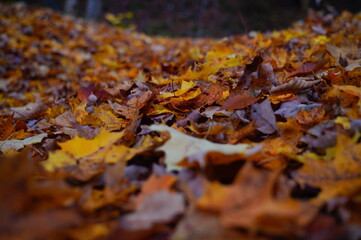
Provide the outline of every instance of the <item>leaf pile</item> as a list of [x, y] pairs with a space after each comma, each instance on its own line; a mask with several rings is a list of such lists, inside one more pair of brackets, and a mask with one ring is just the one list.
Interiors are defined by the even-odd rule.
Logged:
[[6, 239], [278, 239], [358, 239], [361, 235], [361, 70], [361, 16], [345, 12], [338, 16], [313, 11], [303, 22], [295, 23], [292, 28], [271, 32], [228, 37], [221, 40], [154, 37], [58, 14], [48, 9], [33, 9], [20, 4], [5, 5], [0, 4], [0, 196], [0, 237]]

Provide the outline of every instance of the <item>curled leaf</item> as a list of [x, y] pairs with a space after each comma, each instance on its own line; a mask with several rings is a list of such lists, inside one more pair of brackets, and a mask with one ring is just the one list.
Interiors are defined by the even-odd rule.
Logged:
[[269, 63], [261, 63], [258, 70], [258, 78], [261, 79], [269, 81], [269, 82], [275, 86], [279, 85], [278, 79], [275, 76], [273, 68], [271, 64]]
[[278, 86], [274, 87], [271, 88], [269, 92], [270, 92], [270, 94], [292, 93], [296, 93], [302, 90], [304, 90], [313, 86], [320, 82], [320, 80], [307, 81], [307, 80], [300, 78], [295, 78], [290, 81], [286, 83], [284, 83]]
[[47, 107], [40, 99], [36, 99], [35, 103], [30, 103], [25, 106], [21, 107], [14, 107], [10, 109], [14, 114], [14, 118], [24, 120], [29, 120], [29, 119], [37, 117], [38, 115], [47, 109]]

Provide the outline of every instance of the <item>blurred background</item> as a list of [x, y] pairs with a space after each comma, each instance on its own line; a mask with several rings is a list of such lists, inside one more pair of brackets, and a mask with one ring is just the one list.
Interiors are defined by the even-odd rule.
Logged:
[[[302, 19], [306, 16], [309, 9], [322, 10], [326, 12], [337, 13], [347, 10], [355, 13], [361, 11], [361, 1], [349, 0], [230, 0], [26, 0], [25, 2], [30, 5], [49, 7], [62, 12], [80, 17], [97, 20], [103, 20], [108, 12], [113, 14], [105, 17], [116, 25], [127, 28], [134, 28], [138, 31], [153, 35], [174, 36], [207, 37], [221, 37], [231, 35], [242, 34], [252, 30], [263, 31], [289, 27], [292, 22]], [[11, 0], [6, 1], [2, 0], [1, 2], [16, 2]]]

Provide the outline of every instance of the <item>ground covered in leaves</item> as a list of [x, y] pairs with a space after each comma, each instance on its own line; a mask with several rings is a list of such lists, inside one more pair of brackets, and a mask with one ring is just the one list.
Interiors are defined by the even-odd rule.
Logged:
[[361, 16], [347, 13], [337, 16], [312, 11], [308, 18], [286, 30], [229, 37], [220, 40], [204, 39], [175, 39], [152, 37], [103, 24], [89, 22], [43, 9], [30, 9], [20, 4], [0, 5], [0, 163], [0, 238], [5, 239], [163, 239], [185, 240], [256, 239], [358, 239], [361, 235], [361, 72]]

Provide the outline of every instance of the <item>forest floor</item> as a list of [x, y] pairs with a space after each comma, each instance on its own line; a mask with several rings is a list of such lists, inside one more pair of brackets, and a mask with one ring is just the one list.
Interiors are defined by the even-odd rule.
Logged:
[[89, 22], [45, 9], [31, 9], [20, 4], [0, 5], [0, 222], [0, 239], [172, 239], [176, 240], [265, 239], [360, 239], [361, 232], [361, 16], [345, 12], [338, 16], [313, 11], [305, 20], [285, 30], [228, 37], [221, 39], [202, 39], [153, 37], [101, 23]]

